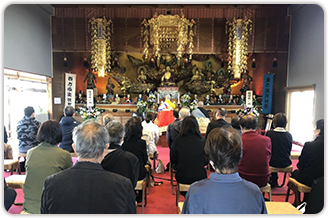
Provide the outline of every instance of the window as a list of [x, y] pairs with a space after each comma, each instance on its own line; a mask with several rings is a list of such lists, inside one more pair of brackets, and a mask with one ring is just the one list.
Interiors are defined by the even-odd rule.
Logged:
[[312, 141], [314, 136], [313, 130], [315, 126], [314, 119], [314, 88], [314, 84], [313, 86], [292, 88], [287, 88], [287, 115], [288, 119], [287, 130], [293, 135], [293, 140], [303, 144], [308, 141]]

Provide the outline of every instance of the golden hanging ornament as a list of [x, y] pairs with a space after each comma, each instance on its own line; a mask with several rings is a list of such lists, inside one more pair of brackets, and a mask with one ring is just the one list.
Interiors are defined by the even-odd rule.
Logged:
[[158, 16], [156, 12], [153, 17], [147, 21], [145, 18], [142, 23], [143, 27], [141, 28], [143, 39], [143, 49], [144, 58], [147, 59], [149, 58], [149, 45], [153, 46], [152, 47], [152, 52], [155, 57], [160, 58], [160, 51], [168, 50], [169, 51], [174, 48], [176, 48], [178, 60], [182, 57], [182, 53], [184, 52], [184, 46], [188, 44], [188, 53], [190, 58], [192, 58], [193, 50], [193, 38], [194, 34], [192, 28], [196, 21], [186, 19], [183, 14], [179, 15], [160, 15]]
[[230, 57], [228, 63], [228, 74], [233, 73], [235, 79], [240, 79], [242, 73], [244, 73], [247, 69], [248, 43], [248, 39], [249, 33], [252, 33], [252, 21], [246, 17], [243, 19], [235, 19], [235, 18], [231, 21], [226, 21], [226, 34], [228, 34], [228, 54]]
[[91, 72], [98, 72], [98, 77], [103, 77], [109, 73], [111, 69], [111, 38], [113, 30], [111, 25], [113, 21], [107, 20], [104, 16], [103, 18], [91, 18], [88, 23], [92, 25], [89, 27], [89, 31], [91, 34]]

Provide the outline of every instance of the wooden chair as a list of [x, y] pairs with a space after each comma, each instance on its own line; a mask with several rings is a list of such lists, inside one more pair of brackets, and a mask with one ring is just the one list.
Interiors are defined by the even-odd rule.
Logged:
[[22, 189], [25, 182], [26, 176], [27, 175], [12, 175], [5, 178], [8, 188], [9, 187], [16, 189]]
[[176, 206], [178, 206], [180, 194], [180, 190], [181, 191], [187, 192], [189, 190], [190, 184], [185, 184], [177, 183], [176, 199]]
[[169, 166], [170, 181], [171, 186], [171, 190], [173, 195], [177, 195], [176, 194], [174, 191], [174, 187], [178, 185], [174, 184], [174, 180], [173, 176], [174, 178], [174, 173], [176, 173], [176, 169], [175, 171], [172, 167], [172, 165], [170, 161]]
[[147, 165], [145, 165], [145, 167], [147, 171], [146, 182], [146, 186], [148, 186], [148, 190], [146, 194], [149, 194], [151, 185], [150, 184], [152, 172], [151, 166]]
[[[312, 188], [299, 182], [295, 179], [293, 178], [289, 178], [289, 180], [288, 185], [287, 183], [288, 188], [286, 196], [286, 198], [285, 202], [288, 202], [289, 197], [290, 193], [290, 190], [292, 190], [295, 195], [295, 200], [293, 204], [296, 208], [301, 202], [300, 197], [301, 193], [310, 193]], [[305, 195], [303, 198], [303, 201], [305, 201]]]
[[[10, 176], [6, 178], [5, 177], [5, 181], [8, 187], [10, 187], [14, 189], [22, 189], [25, 183], [26, 175], [12, 175]], [[23, 205], [23, 203], [21, 202], [17, 203], [19, 202], [14, 202], [14, 205]]]
[[269, 201], [272, 201], [271, 186], [269, 183], [265, 186], [264, 187], [260, 187], [260, 191], [262, 192], [264, 198], [266, 192], [267, 194], [268, 192], [269, 197]]
[[293, 171], [293, 169], [292, 165], [289, 166], [285, 168], [281, 168], [271, 167], [270, 165], [269, 169], [270, 167], [270, 172], [272, 173], [276, 173], [283, 172], [284, 174], [284, 176], [283, 181], [281, 185], [278, 185], [278, 187], [282, 187], [284, 186], [287, 175], [288, 172], [290, 176]]
[[6, 159], [4, 161], [4, 170], [10, 170], [12, 176], [14, 174], [12, 173], [16, 170], [17, 173], [18, 171], [18, 174], [21, 174], [20, 166], [19, 161], [20, 160]]
[[181, 214], [183, 208], [184, 202], [178, 202], [178, 214]]
[[144, 208], [147, 203], [146, 185], [146, 178], [142, 180], [139, 180], [136, 185], [135, 190], [140, 191], [142, 191], [142, 205], [141, 203], [142, 209], [142, 214], [144, 214]]

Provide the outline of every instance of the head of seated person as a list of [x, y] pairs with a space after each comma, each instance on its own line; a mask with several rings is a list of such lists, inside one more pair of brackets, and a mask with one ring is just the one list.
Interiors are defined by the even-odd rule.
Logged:
[[257, 125], [257, 121], [255, 116], [251, 115], [246, 115], [242, 117], [239, 122], [241, 127], [241, 129], [243, 132], [248, 131], [254, 131], [256, 129]]
[[114, 118], [112, 114], [106, 114], [105, 116], [104, 114], [103, 121], [103, 126], [105, 126], [109, 123], [115, 120], [114, 119]]
[[242, 141], [240, 135], [237, 130], [231, 127], [224, 127], [220, 128], [216, 128], [212, 130], [209, 134], [204, 148], [206, 156], [208, 157], [210, 163], [215, 170], [216, 173], [223, 174], [232, 174], [238, 172], [238, 165], [241, 159], [242, 155]]
[[124, 141], [134, 141], [140, 139], [141, 139], [142, 135], [142, 131], [143, 129], [141, 121], [142, 120], [138, 117], [131, 117], [127, 122], [124, 127], [125, 134], [124, 139]]
[[279, 128], [284, 128], [284, 130], [287, 124], [287, 118], [285, 114], [283, 113], [279, 113], [275, 114], [275, 115], [272, 122], [273, 122], [273, 123], [274, 128], [281, 127]]
[[75, 109], [71, 106], [66, 106], [64, 109], [64, 115], [68, 117], [71, 117], [75, 115]]
[[74, 140], [73, 148], [76, 153], [78, 157], [78, 161], [86, 161], [102, 163], [101, 162], [106, 152], [108, 145], [108, 141], [109, 137], [107, 132], [104, 127], [103, 127], [98, 123], [92, 120], [87, 120], [80, 125], [74, 128], [73, 133], [73, 142]]
[[61, 128], [59, 123], [55, 121], [51, 120], [48, 120], [41, 124], [37, 134], [37, 139], [39, 143], [45, 142], [51, 145], [55, 145], [54, 146], [62, 142], [62, 137], [63, 137]]
[[109, 136], [109, 141], [108, 141], [110, 146], [109, 149], [111, 148], [111, 145], [118, 145], [122, 142], [124, 134], [124, 129], [123, 125], [120, 122], [115, 121], [108, 123], [105, 127], [105, 128]]

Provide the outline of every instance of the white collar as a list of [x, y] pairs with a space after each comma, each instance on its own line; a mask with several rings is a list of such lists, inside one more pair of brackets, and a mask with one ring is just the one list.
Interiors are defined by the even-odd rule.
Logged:
[[282, 127], [277, 127], [272, 131], [281, 132], [286, 132], [286, 130]]

